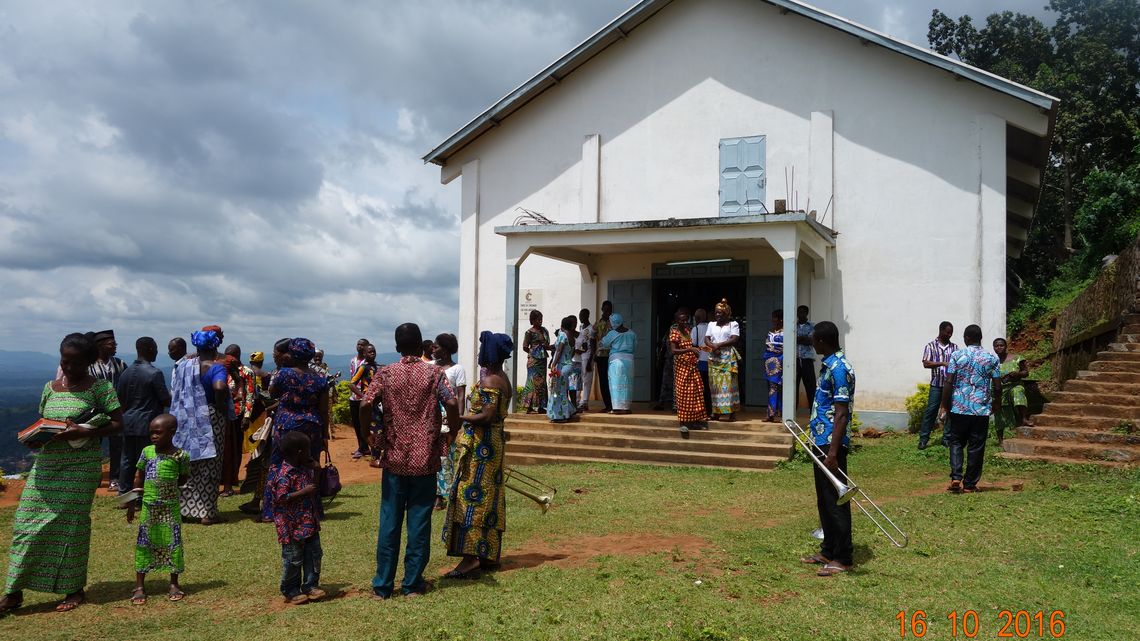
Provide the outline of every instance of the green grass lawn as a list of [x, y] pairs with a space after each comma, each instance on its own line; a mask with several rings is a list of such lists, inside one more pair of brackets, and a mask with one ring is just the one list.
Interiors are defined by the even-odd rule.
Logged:
[[[908, 549], [894, 549], [860, 513], [854, 513], [857, 571], [845, 576], [819, 579], [797, 559], [815, 548], [808, 534], [816, 523], [810, 465], [797, 460], [772, 474], [603, 465], [527, 468], [560, 488], [556, 507], [544, 517], [526, 500], [511, 492], [504, 557], [509, 569], [474, 582], [438, 581], [435, 590], [423, 598], [376, 601], [365, 596], [373, 570], [379, 485], [348, 485], [323, 526], [323, 585], [343, 596], [321, 603], [285, 609], [277, 592], [281, 557], [272, 527], [238, 518], [236, 498], [222, 501], [231, 523], [213, 527], [185, 526], [188, 599], [175, 605], [160, 599], [164, 577], [152, 576], [150, 604], [134, 608], [127, 602], [132, 584], [134, 531], [108, 498], [98, 498], [88, 592], [92, 603], [66, 615], [51, 612], [56, 596], [28, 592], [22, 613], [0, 620], [0, 639], [232, 639], [236, 638], [405, 639], [899, 639], [898, 611], [926, 611], [926, 639], [951, 639], [949, 612], [976, 611], [980, 628], [975, 638], [995, 639], [1004, 623], [1000, 610], [1044, 612], [1046, 639], [1050, 612], [1064, 611], [1065, 639], [1140, 639], [1140, 472], [1087, 466], [1065, 467], [988, 460], [983, 482], [998, 488], [974, 495], [945, 495], [948, 468], [945, 449], [913, 450], [914, 437], [863, 440], [849, 462], [853, 475], [911, 537]], [[12, 508], [0, 510], [0, 558], [6, 559]], [[452, 566], [435, 538], [429, 578]], [[1024, 482], [1024, 492], [1010, 491], [1013, 481]], [[1036, 622], [1027, 638], [1040, 638]]]

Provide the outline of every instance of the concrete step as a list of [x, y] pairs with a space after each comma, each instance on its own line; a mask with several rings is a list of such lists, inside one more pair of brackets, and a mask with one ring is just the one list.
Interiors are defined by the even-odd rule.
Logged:
[[1140, 333], [1126, 333], [1122, 332], [1117, 335], [1116, 341], [1120, 343], [1133, 344], [1140, 343]]
[[605, 462], [617, 460], [630, 462], [681, 465], [695, 465], [713, 467], [772, 469], [778, 461], [790, 459], [791, 449], [783, 456], [743, 454], [734, 454], [681, 451], [670, 449], [612, 448], [614, 447], [558, 443], [512, 442], [508, 447], [509, 455], [545, 455], [566, 456]]
[[1040, 426], [1024, 426], [1016, 429], [1016, 438], [1044, 440], [1059, 443], [1094, 443], [1107, 445], [1128, 446], [1140, 446], [1140, 431], [1129, 433], [1123, 433], [1112, 431], [1106, 431]]
[[1016, 454], [1059, 457], [1070, 459], [1082, 459], [1090, 461], [1105, 461], [1123, 463], [1131, 463], [1140, 462], [1140, 446], [1087, 443], [1063, 443], [1033, 439], [1005, 439], [1003, 446], [1004, 451]]
[[1140, 387], [1140, 373], [1128, 372], [1104, 372], [1100, 371], [1080, 370], [1077, 375], [1077, 379], [1093, 382], [1118, 383]]
[[[675, 414], [662, 412], [658, 413], [639, 413], [624, 415], [610, 414], [598, 412], [590, 412], [578, 415], [578, 419], [574, 423], [560, 424], [563, 428], [568, 425], [597, 424], [627, 426], [660, 427], [678, 429], [678, 422]], [[780, 423], [770, 423], [757, 419], [748, 418], [735, 421], [730, 423], [710, 422], [710, 427], [715, 430], [721, 427], [735, 431], [745, 431], [775, 433], [789, 433]], [[521, 425], [531, 423], [550, 424], [549, 418], [542, 414], [534, 414], [516, 413], [505, 419], [509, 430], [511, 425], [518, 424], [529, 429], [529, 426]]]
[[[519, 421], [508, 423], [508, 432], [514, 434], [522, 430], [555, 433], [584, 433], [618, 435], [674, 440], [678, 437], [679, 431], [676, 422], [671, 426], [624, 425], [604, 423], [582, 422], [573, 422], [565, 424], [554, 424], [549, 422]], [[689, 440], [698, 441], [717, 441], [783, 444], [792, 442], [792, 435], [785, 430], [778, 432], [751, 430], [738, 430], [713, 422], [708, 430], [692, 431]]]
[[1061, 415], [1046, 412], [1036, 416], [1032, 417], [1034, 423], [1041, 426], [1109, 431], [1120, 428], [1124, 424], [1135, 422], [1125, 418], [1070, 415]]
[[1140, 313], [1131, 313], [1122, 315], [1121, 324], [1125, 326], [1140, 326]]
[[698, 452], [714, 454], [789, 456], [792, 450], [792, 438], [790, 434], [783, 442], [775, 443], [740, 441], [723, 441], [702, 439], [699, 432], [691, 433], [691, 438], [683, 439], [677, 430], [667, 437], [645, 437], [614, 433], [594, 433], [571, 431], [539, 430], [517, 430], [510, 430], [510, 447], [516, 448], [523, 443], [558, 444], [571, 444], [600, 448], [654, 450], [670, 450], [680, 452]]
[[1133, 352], [1140, 352], [1140, 342], [1115, 342], [1110, 344], [1109, 344], [1107, 348], [1110, 353]]
[[1098, 402], [1074, 403], [1051, 402], [1046, 404], [1040, 416], [1050, 415], [1061, 416], [1100, 417], [1133, 420], [1140, 423], [1140, 405], [1116, 405]]
[[1051, 398], [1053, 403], [1071, 405], [1092, 405], [1103, 404], [1115, 406], [1140, 407], [1140, 394], [1119, 393], [1115, 394], [1101, 393], [1086, 393], [1075, 391], [1071, 391], [1055, 392]]
[[1128, 324], [1123, 324], [1119, 331], [1120, 334], [1127, 335], [1140, 335], [1140, 324], [1134, 323], [1126, 323]]
[[[1044, 462], [1054, 464], [1077, 464], [1098, 465], [1106, 467], [1119, 467], [1127, 464], [1113, 461], [1099, 461], [1061, 456], [1045, 455], [1036, 455], [1013, 453], [1006, 451], [1002, 451], [999, 455], [1003, 458], [1011, 460], [1019, 460], [1039, 462]], [[1009, 443], [1010, 439], [1004, 442]]]
[[[1089, 371], [1098, 372], [1115, 372], [1140, 373], [1140, 360], [1114, 359], [1109, 359], [1101, 360], [1099, 359], [1090, 363], [1088, 367]], [[1124, 353], [1130, 355], [1135, 353]]]
[[1078, 392], [1088, 394], [1118, 395], [1135, 396], [1140, 395], [1140, 384], [1134, 384], [1081, 379], [1071, 379], [1063, 384], [1063, 392]]
[[1098, 362], [1111, 361], [1121, 361], [1140, 362], [1140, 351], [1103, 351], [1098, 353], [1096, 358]]
[[[594, 458], [573, 456], [523, 453], [508, 452], [506, 456], [506, 463], [511, 466], [520, 465], [580, 464], [595, 464], [601, 462]], [[726, 469], [751, 472], [762, 472], [774, 469], [774, 464], [770, 467], [737, 467], [721, 465], [688, 464], [684, 467]], [[607, 459], [604, 463], [636, 465], [645, 465], [671, 467], [677, 467], [676, 464], [623, 459]]]

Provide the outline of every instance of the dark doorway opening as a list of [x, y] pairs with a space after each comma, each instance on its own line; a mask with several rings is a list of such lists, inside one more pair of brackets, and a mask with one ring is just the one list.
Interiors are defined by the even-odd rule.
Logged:
[[653, 278], [654, 321], [653, 326], [652, 375], [651, 400], [655, 404], [661, 396], [661, 388], [663, 377], [663, 367], [666, 362], [664, 347], [678, 307], [687, 307], [692, 315], [700, 307], [707, 311], [708, 321], [712, 322], [714, 306], [723, 298], [728, 300], [733, 309], [733, 319], [739, 323], [741, 330], [741, 339], [737, 347], [742, 357], [739, 366], [741, 402], [745, 403], [743, 382], [747, 379], [746, 365], [745, 316], [747, 308], [747, 263], [742, 261], [744, 270], [741, 276], [671, 278]]

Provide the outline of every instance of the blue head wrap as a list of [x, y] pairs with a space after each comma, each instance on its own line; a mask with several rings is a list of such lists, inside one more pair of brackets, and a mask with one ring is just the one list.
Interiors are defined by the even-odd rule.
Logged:
[[619, 313], [616, 312], [611, 314], [610, 318], [611, 326], [615, 328], [622, 326], [624, 324], [624, 320], [623, 316]]
[[504, 361], [512, 354], [514, 347], [512, 338], [505, 334], [483, 331], [480, 335], [480, 347], [478, 355], [478, 362], [480, 366], [487, 367]]
[[314, 357], [316, 350], [314, 343], [308, 339], [299, 337], [291, 340], [288, 347], [288, 353], [296, 360], [302, 362], [310, 361]]
[[192, 331], [191, 338], [191, 342], [196, 348], [215, 349], [221, 344], [222, 339], [216, 331], [212, 330]]

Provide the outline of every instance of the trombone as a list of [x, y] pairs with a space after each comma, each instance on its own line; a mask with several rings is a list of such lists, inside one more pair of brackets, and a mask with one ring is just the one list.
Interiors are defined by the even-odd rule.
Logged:
[[554, 499], [557, 489], [550, 485], [510, 467], [506, 467], [506, 473], [504, 485], [508, 488], [535, 502], [540, 508], [543, 514], [546, 514]]
[[[784, 420], [784, 425], [795, 439], [835, 488], [838, 494], [837, 504], [852, 503], [861, 510], [895, 547], [904, 548], [908, 545], [908, 537], [850, 477], [841, 470], [837, 470], [838, 476], [825, 466], [821, 456], [822, 452], [814, 443], [804, 429], [793, 419]], [[877, 513], [877, 518], [863, 503], [869, 504]], [[889, 529], [882, 522], [889, 524]]]

